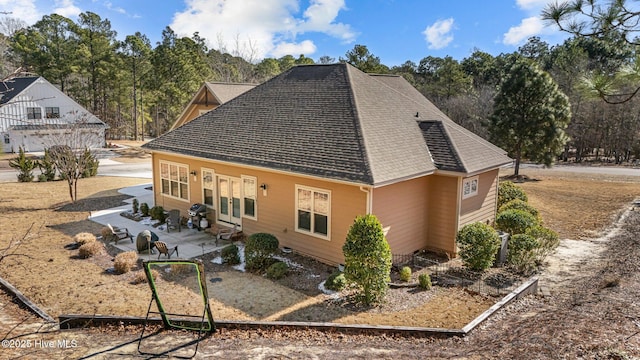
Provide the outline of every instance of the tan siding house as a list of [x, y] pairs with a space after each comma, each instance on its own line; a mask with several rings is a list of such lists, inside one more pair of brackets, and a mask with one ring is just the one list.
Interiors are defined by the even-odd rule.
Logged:
[[297, 66], [154, 140], [144, 146], [152, 151], [155, 203], [167, 209], [179, 209], [184, 217], [191, 204], [198, 203], [207, 205], [209, 223], [225, 227], [238, 226], [246, 233], [266, 232], [277, 236], [281, 245], [331, 264], [344, 262], [342, 249], [348, 230], [356, 216], [371, 213], [380, 218], [393, 254], [407, 255], [422, 249], [436, 250], [456, 256], [455, 234], [462, 225], [475, 221], [493, 221], [495, 215], [498, 168], [511, 161], [503, 151], [455, 124], [401, 77], [366, 74], [347, 64]]

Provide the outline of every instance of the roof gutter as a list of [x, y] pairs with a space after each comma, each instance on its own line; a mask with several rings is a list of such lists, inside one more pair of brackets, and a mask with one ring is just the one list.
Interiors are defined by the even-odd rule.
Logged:
[[274, 173], [300, 177], [305, 178], [353, 186], [370, 186], [370, 184], [365, 184], [361, 183], [322, 177], [300, 173], [281, 170], [265, 167], [243, 164], [239, 163], [207, 158], [167, 151], [152, 149], [142, 146], [153, 153], [184, 158], [206, 162], [219, 163], [219, 164], [257, 170]]

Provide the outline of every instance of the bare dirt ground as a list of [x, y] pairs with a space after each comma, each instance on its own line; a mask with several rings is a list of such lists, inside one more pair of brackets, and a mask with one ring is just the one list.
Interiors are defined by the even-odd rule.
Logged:
[[[540, 209], [547, 225], [562, 224], [557, 230], [566, 238], [542, 274], [542, 286], [548, 288], [544, 296], [528, 297], [505, 308], [466, 338], [426, 339], [363, 335], [347, 335], [306, 330], [292, 331], [225, 331], [215, 334], [201, 343], [198, 358], [221, 356], [230, 359], [259, 358], [448, 358], [482, 359], [487, 358], [573, 358], [618, 359], [640, 357], [640, 319], [638, 312], [640, 289], [640, 244], [635, 236], [640, 230], [640, 210], [631, 207], [631, 201], [640, 194], [640, 186], [625, 179], [607, 179], [603, 180], [550, 178], [531, 173], [538, 181], [523, 184], [533, 204]], [[87, 355], [96, 355], [92, 358], [134, 357], [137, 353], [135, 345], [126, 342], [136, 339], [139, 329], [115, 328], [106, 329], [88, 329], [33, 335], [29, 339], [75, 340], [76, 347], [49, 349], [38, 348], [0, 349], [0, 358], [24, 354], [28, 358], [76, 358]], [[19, 309], [6, 297], [0, 297], [0, 312], [13, 314], [13, 323], [25, 321], [24, 326], [37, 326], [40, 322]], [[181, 333], [165, 332], [144, 343], [168, 350], [185, 342]], [[184, 354], [194, 349], [188, 348], [170, 354]], [[77, 302], [88, 301], [89, 297], [77, 296]], [[556, 280], [544, 284], [545, 276]]]

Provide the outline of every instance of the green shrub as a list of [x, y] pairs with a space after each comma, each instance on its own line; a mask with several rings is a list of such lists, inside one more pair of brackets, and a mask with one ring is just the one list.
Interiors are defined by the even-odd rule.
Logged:
[[280, 279], [286, 275], [289, 269], [289, 266], [285, 263], [281, 261], [277, 261], [271, 265], [267, 268], [266, 275], [268, 278], [275, 279], [275, 280]]
[[273, 235], [265, 233], [254, 233], [248, 237], [245, 247], [245, 261], [247, 270], [254, 271], [264, 270], [268, 266], [271, 264], [270, 260], [277, 250], [279, 246], [279, 240]]
[[114, 263], [114, 267], [115, 271], [119, 274], [123, 274], [129, 271], [134, 268], [137, 263], [138, 257], [136, 251], [129, 251], [118, 254], [115, 258]]
[[538, 243], [535, 238], [527, 234], [518, 234], [510, 236], [509, 245], [507, 256], [507, 262], [517, 270], [523, 273], [529, 273], [536, 267], [536, 255], [535, 251], [538, 247]]
[[456, 240], [460, 250], [459, 254], [464, 265], [472, 270], [483, 271], [492, 266], [496, 255], [501, 245], [501, 241], [496, 231], [488, 225], [480, 222], [470, 224], [466, 225], [457, 233]]
[[150, 214], [152, 219], [160, 221], [160, 223], [164, 223], [166, 219], [166, 216], [164, 210], [162, 206], [155, 206], [150, 209]]
[[92, 177], [97, 175], [99, 164], [99, 160], [95, 156], [89, 149], [85, 148], [84, 152], [82, 156], [82, 160], [85, 165], [83, 169], [82, 176], [84, 178]]
[[545, 259], [549, 255], [556, 249], [560, 242], [559, 238], [557, 233], [550, 229], [544, 227], [539, 225], [528, 230], [526, 234], [533, 237], [537, 241], [538, 245], [535, 251], [535, 255], [537, 264], [541, 264]]
[[390, 280], [390, 273], [392, 264], [390, 247], [384, 235], [382, 226], [377, 218], [371, 214], [356, 217], [349, 231], [343, 249], [345, 264], [344, 274], [347, 281], [354, 286], [354, 301], [367, 306], [379, 303], [383, 300], [388, 290], [388, 284]]
[[498, 188], [498, 202], [497, 207], [499, 208], [503, 205], [513, 200], [519, 199], [527, 203], [528, 199], [526, 194], [522, 188], [516, 185], [510, 181], [500, 181]]
[[20, 147], [18, 157], [13, 159], [9, 161], [9, 166], [14, 169], [18, 170], [17, 178], [19, 182], [32, 182], [34, 178], [33, 171], [37, 165], [37, 161], [35, 161], [27, 157], [22, 147]]
[[55, 163], [52, 157], [49, 149], [44, 149], [44, 155], [37, 164], [41, 172], [41, 174], [38, 179], [43, 182], [55, 180], [56, 170]]
[[139, 209], [143, 217], [144, 216], [149, 216], [149, 210], [150, 212], [149, 205], [145, 202], [141, 204], [140, 205], [140, 209]]
[[423, 273], [418, 276], [419, 283], [419, 287], [424, 290], [430, 290], [432, 286], [432, 284], [431, 279], [429, 274]]
[[400, 273], [400, 277], [401, 281], [407, 282], [411, 279], [412, 271], [410, 267], [406, 266], [405, 266], [401, 268]]
[[240, 263], [240, 261], [239, 250], [237, 246], [233, 244], [226, 246], [221, 250], [221, 255], [223, 263], [232, 265], [236, 265]]
[[512, 235], [525, 233], [530, 229], [539, 225], [539, 219], [530, 213], [523, 210], [509, 209], [498, 214], [495, 221], [497, 229], [504, 231]]
[[139, 202], [138, 200], [134, 198], [132, 202], [132, 208], [133, 214], [134, 214], [138, 213], [139, 209]]
[[503, 204], [498, 210], [498, 214], [508, 210], [521, 210], [529, 213], [535, 217], [539, 219], [539, 213], [537, 209], [528, 203], [519, 199], [515, 199]]
[[346, 279], [343, 273], [339, 271], [335, 271], [329, 276], [325, 282], [325, 288], [331, 290], [336, 291], [340, 291], [344, 289], [346, 287], [347, 283]]

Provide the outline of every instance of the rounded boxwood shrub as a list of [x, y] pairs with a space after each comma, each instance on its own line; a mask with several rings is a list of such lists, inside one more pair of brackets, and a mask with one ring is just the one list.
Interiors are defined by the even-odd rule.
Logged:
[[517, 270], [523, 273], [528, 273], [535, 269], [536, 263], [536, 253], [535, 251], [538, 247], [538, 242], [533, 236], [526, 234], [517, 234], [510, 237], [507, 258], [507, 262]]
[[498, 188], [498, 202], [497, 207], [499, 208], [510, 201], [517, 199], [527, 202], [528, 198], [524, 190], [510, 181], [500, 181]]
[[221, 250], [221, 255], [223, 263], [232, 265], [236, 265], [240, 263], [240, 261], [239, 250], [237, 246], [233, 244], [226, 246]]
[[408, 282], [411, 278], [412, 271], [410, 267], [406, 266], [405, 266], [401, 268], [400, 273], [400, 277], [401, 281]]
[[289, 269], [289, 266], [285, 263], [281, 261], [277, 261], [268, 267], [266, 274], [267, 277], [275, 280], [280, 279], [286, 275]]
[[164, 212], [164, 208], [161, 206], [155, 206], [150, 209], [150, 214], [152, 219], [160, 221], [160, 223], [164, 223], [166, 218], [166, 214]]
[[431, 279], [429, 274], [423, 273], [418, 276], [419, 283], [419, 287], [424, 290], [430, 290], [432, 286], [432, 284]]
[[500, 213], [509, 210], [521, 210], [529, 213], [535, 217], [539, 219], [539, 213], [537, 209], [528, 203], [519, 199], [514, 199], [504, 204], [498, 209], [498, 213]]
[[460, 249], [459, 254], [464, 265], [472, 270], [483, 271], [492, 266], [501, 244], [501, 241], [496, 230], [486, 224], [479, 222], [466, 225], [457, 233], [456, 240]]
[[279, 246], [279, 241], [274, 235], [266, 233], [256, 233], [248, 236], [245, 246], [245, 261], [247, 270], [254, 271], [264, 270], [268, 266], [271, 264], [270, 260], [277, 250]]
[[495, 221], [497, 228], [512, 235], [525, 233], [530, 229], [539, 225], [539, 219], [527, 211], [515, 209], [509, 209], [498, 214]]
[[336, 291], [340, 291], [344, 289], [346, 287], [347, 283], [346, 279], [343, 273], [339, 271], [335, 271], [329, 276], [325, 282], [325, 288], [331, 290]]

